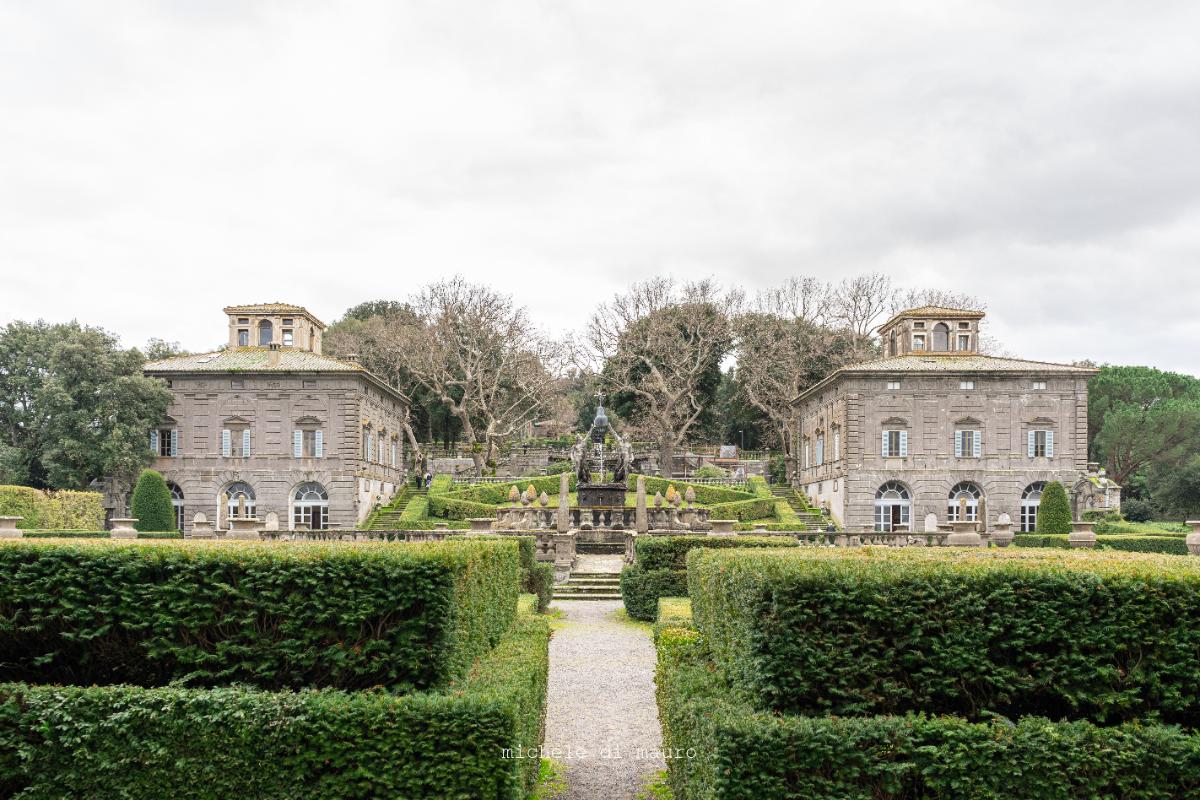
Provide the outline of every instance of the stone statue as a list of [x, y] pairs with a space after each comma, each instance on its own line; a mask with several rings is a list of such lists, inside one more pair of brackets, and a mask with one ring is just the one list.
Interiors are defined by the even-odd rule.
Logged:
[[614, 474], [614, 481], [618, 483], [624, 483], [632, 469], [632, 449], [630, 445], [619, 437], [617, 438], [620, 443], [618, 459]]
[[591, 481], [590, 468], [587, 456], [587, 438], [583, 435], [579, 435], [571, 450], [571, 458], [574, 472], [576, 476], [578, 483], [586, 483]]

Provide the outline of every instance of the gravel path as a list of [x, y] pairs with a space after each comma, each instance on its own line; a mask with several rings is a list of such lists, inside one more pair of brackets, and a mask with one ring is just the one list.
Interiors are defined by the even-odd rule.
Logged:
[[618, 601], [555, 601], [553, 606], [565, 612], [550, 643], [550, 667], [545, 755], [564, 764], [567, 789], [558, 800], [622, 800], [635, 797], [647, 777], [664, 769], [653, 684], [655, 650], [648, 630], [613, 616], [623, 605]]

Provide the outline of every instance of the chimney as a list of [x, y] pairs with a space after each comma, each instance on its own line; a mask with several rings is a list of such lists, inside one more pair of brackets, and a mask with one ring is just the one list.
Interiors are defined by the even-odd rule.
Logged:
[[358, 353], [349, 353], [344, 356], [344, 360], [353, 363], [358, 364], [360, 360]]
[[271, 342], [268, 346], [268, 366], [272, 367], [276, 367], [280, 364], [281, 350], [281, 345], [276, 342]]

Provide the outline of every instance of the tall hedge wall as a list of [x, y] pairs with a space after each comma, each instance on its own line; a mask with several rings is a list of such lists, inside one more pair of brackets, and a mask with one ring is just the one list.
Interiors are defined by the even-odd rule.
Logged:
[[1200, 695], [1195, 690], [1196, 653], [1200, 652], [1200, 563], [1168, 556], [1047, 550], [946, 552], [939, 549], [849, 552], [802, 548], [788, 553], [700, 550], [688, 554], [689, 589], [697, 626], [709, 641], [715, 661], [738, 690], [759, 708], [798, 713], [852, 715], [921, 712], [979, 719], [988, 711], [1009, 717], [1085, 718], [1108, 724], [1147, 716], [1194, 727], [1200, 720]]
[[[1178, 535], [1160, 534], [1156, 535], [1097, 535], [1097, 548], [1131, 552], [1160, 553], [1178, 555], [1188, 555], [1185, 537]], [[1014, 544], [1019, 547], [1046, 547], [1066, 549], [1071, 548], [1066, 534], [1019, 534], [1014, 537]]]
[[[709, 505], [755, 499], [754, 493], [721, 486], [701, 484], [690, 484], [686, 481], [680, 480], [671, 480], [659, 477], [644, 476], [647, 494], [652, 498], [656, 492], [661, 492], [665, 498], [669, 486], [674, 486], [676, 490], [682, 493], [690, 486], [694, 489], [696, 496], [696, 502], [702, 505]], [[627, 480], [628, 491], [636, 491], [637, 475], [630, 475]]]
[[356, 689], [380, 686], [399, 691], [439, 687], [464, 674], [472, 662], [495, 645], [514, 619], [520, 578], [517, 542], [477, 541], [402, 545], [197, 543], [192, 544], [28, 541], [13, 540], [0, 545], [0, 680], [47, 683], [164, 685], [173, 681], [206, 687], [242, 683], [266, 689], [317, 687]]
[[663, 628], [658, 635], [657, 696], [672, 789], [676, 800], [1008, 800], [1057, 800], [1103, 798], [1126, 800], [1183, 800], [1200, 794], [1200, 736], [1172, 726], [1131, 723], [1103, 728], [1087, 722], [1054, 722], [1041, 718], [972, 723], [962, 719], [932, 716], [802, 717], [761, 712], [737, 700], [712, 667], [702, 637], [683, 628]]
[[24, 519], [17, 525], [23, 529], [80, 529], [99, 530], [104, 528], [104, 512], [101, 495], [96, 492], [85, 492], [64, 490], [49, 492], [22, 486], [0, 486], [0, 516], [20, 516]]
[[0, 796], [100, 798], [202, 800], [262, 800], [455, 797], [524, 800], [537, 778], [539, 759], [516, 757], [540, 744], [543, 725], [549, 631], [546, 622], [525, 617], [477, 665], [467, 680], [456, 682], [447, 691], [399, 696], [380, 691], [345, 692], [333, 690], [271, 693], [243, 688], [209, 689], [0, 685]]

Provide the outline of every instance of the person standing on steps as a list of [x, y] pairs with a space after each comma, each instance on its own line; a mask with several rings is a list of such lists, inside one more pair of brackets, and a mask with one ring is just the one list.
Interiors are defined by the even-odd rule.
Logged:
[[433, 475], [427, 470], [424, 477], [424, 486], [427, 491], [431, 484]]

